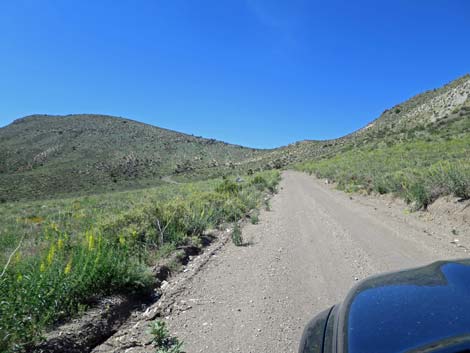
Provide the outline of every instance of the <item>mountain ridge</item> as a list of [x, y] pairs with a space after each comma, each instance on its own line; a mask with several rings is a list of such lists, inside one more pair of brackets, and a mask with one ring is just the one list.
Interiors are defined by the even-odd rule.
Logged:
[[435, 135], [463, 134], [467, 134], [470, 108], [470, 75], [467, 74], [437, 89], [428, 90], [390, 108], [364, 127], [342, 137], [326, 140], [304, 140], [272, 149], [261, 149], [246, 147], [213, 139], [191, 135], [126, 118], [99, 114], [42, 115], [34, 114], [17, 119], [7, 126], [0, 128], [0, 199], [8, 201], [16, 199], [54, 197], [58, 195], [90, 193], [153, 186], [164, 182], [164, 177], [171, 175], [181, 179], [201, 179], [236, 173], [247, 173], [264, 169], [281, 168], [310, 159], [322, 158], [365, 145], [390, 144], [409, 139], [428, 138]]

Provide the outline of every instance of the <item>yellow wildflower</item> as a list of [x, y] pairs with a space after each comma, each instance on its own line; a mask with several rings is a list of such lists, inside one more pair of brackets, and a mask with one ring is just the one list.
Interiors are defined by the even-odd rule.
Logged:
[[52, 262], [53, 261], [56, 249], [56, 248], [55, 244], [52, 244], [49, 250], [49, 252], [47, 258], [47, 263], [50, 265]]
[[17, 276], [17, 281], [18, 283], [22, 281], [23, 279], [23, 277], [21, 273], [20, 272]]
[[58, 250], [61, 250], [63, 248], [64, 242], [62, 238], [59, 238], [57, 241], [57, 246]]
[[72, 264], [72, 258], [70, 258], [70, 259], [66, 265], [65, 270], [64, 268], [64, 272], [66, 275], [70, 273], [71, 272]]
[[50, 228], [56, 232], [57, 232], [59, 231], [58, 226], [57, 224], [53, 222], [52, 224], [51, 222]]
[[87, 234], [88, 250], [92, 251], [94, 249], [95, 245], [95, 241], [94, 236], [92, 232], [88, 232]]
[[45, 272], [46, 268], [46, 267], [44, 263], [45, 262], [41, 262], [40, 267], [40, 272]]
[[121, 234], [119, 237], [119, 242], [121, 246], [124, 246], [125, 244], [125, 239], [123, 235]]

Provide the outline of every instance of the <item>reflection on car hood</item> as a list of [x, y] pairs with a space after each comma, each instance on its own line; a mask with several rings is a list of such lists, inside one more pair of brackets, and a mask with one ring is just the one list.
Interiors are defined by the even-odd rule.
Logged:
[[390, 353], [420, 351], [432, 351], [443, 346], [465, 347], [469, 346], [470, 328], [470, 260], [448, 262], [437, 262], [425, 267], [373, 277], [358, 284], [350, 293], [341, 306], [338, 318], [337, 351], [343, 353]]

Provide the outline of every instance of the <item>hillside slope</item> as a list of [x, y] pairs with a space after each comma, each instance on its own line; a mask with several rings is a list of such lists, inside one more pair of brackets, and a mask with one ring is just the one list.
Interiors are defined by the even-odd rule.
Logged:
[[280, 168], [307, 161], [329, 158], [352, 150], [364, 148], [374, 149], [393, 146], [401, 143], [421, 141], [431, 143], [470, 136], [470, 75], [466, 75], [440, 88], [425, 92], [384, 111], [378, 118], [363, 128], [338, 139], [319, 141], [302, 141], [272, 150], [258, 150], [188, 135], [125, 119], [99, 115], [77, 115], [59, 116], [35, 115], [20, 119], [5, 127], [0, 129], [0, 201], [33, 198], [55, 197], [59, 195], [83, 194], [143, 187], [160, 184], [164, 176], [173, 176], [180, 180], [201, 179], [232, 173], [244, 173], [254, 170]]
[[131, 188], [158, 184], [162, 176], [191, 172], [208, 175], [231, 170], [236, 162], [257, 156], [261, 151], [176, 132], [126, 119], [99, 115], [76, 115], [60, 116], [34, 115], [17, 120], [0, 131], [0, 198], [7, 200], [27, 198], [40, 198], [63, 194], [84, 193]]
[[445, 139], [461, 137], [470, 134], [470, 75], [466, 75], [440, 88], [431, 90], [417, 95], [406, 101], [386, 110], [376, 119], [362, 128], [350, 134], [336, 139], [320, 141], [302, 141], [270, 151], [257, 157], [257, 163], [264, 165], [279, 166], [281, 167], [309, 160], [328, 157], [360, 147], [368, 146], [372, 148], [385, 145], [391, 145], [407, 141]]
[[383, 113], [381, 117], [362, 129], [342, 139], [343, 145], [330, 147], [334, 152], [296, 164], [296, 168], [336, 182], [339, 188], [349, 191], [377, 192], [381, 194], [392, 193], [403, 198], [416, 209], [425, 209], [440, 197], [450, 195], [461, 200], [470, 199], [470, 80], [467, 76], [441, 88], [415, 97]]

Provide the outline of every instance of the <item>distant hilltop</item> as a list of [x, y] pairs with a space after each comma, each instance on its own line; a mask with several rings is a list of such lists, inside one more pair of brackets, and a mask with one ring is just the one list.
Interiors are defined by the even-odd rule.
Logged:
[[46, 115], [32, 115], [16, 120], [9, 125], [0, 129], [0, 199], [7, 200], [52, 197], [59, 195], [74, 195], [146, 187], [163, 183], [166, 176], [174, 176], [183, 180], [206, 178], [265, 169], [281, 168], [306, 160], [320, 158], [357, 147], [380, 142], [389, 143], [417, 138], [445, 131], [447, 126], [469, 118], [470, 108], [470, 76], [468, 74], [440, 88], [427, 91], [384, 111], [378, 118], [359, 130], [338, 139], [319, 141], [305, 140], [271, 150], [255, 149], [190, 135], [153, 126], [124, 118], [90, 114], [79, 114], [62, 116]]

